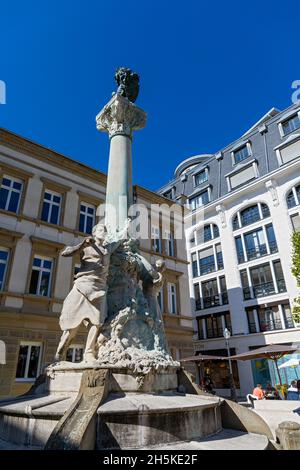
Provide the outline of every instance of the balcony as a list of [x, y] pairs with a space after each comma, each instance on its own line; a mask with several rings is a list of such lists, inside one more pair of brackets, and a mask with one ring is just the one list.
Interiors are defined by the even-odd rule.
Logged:
[[269, 242], [270, 253], [272, 254], [278, 252], [277, 242], [275, 241], [271, 241], [273, 242]]
[[255, 333], [257, 332], [256, 327], [256, 326], [255, 322], [249, 322], [249, 333]]
[[276, 293], [274, 284], [272, 281], [270, 282], [254, 285], [253, 287], [254, 297], [257, 298], [266, 296], [271, 295]]
[[261, 332], [270, 331], [280, 330], [283, 328], [280, 320], [271, 320], [269, 321], [259, 321], [260, 325], [260, 330]]
[[203, 298], [203, 302], [204, 308], [208, 308], [221, 305], [220, 304], [220, 298], [219, 294], [215, 295], [206, 297]]
[[246, 249], [248, 261], [259, 258], [268, 254], [266, 244], [264, 244], [253, 248], [248, 248]]
[[201, 301], [200, 299], [196, 299], [195, 302], [195, 306], [196, 310], [201, 310], [202, 306], [201, 308]]

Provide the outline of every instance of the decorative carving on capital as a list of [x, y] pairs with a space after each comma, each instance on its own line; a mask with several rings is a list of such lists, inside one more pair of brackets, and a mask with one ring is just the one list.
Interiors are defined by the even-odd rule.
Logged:
[[216, 208], [216, 210], [219, 215], [221, 223], [222, 228], [226, 228], [227, 225], [225, 213], [225, 207], [222, 205], [217, 205]]
[[279, 201], [278, 195], [276, 187], [277, 185], [275, 181], [274, 180], [270, 180], [266, 182], [265, 185], [271, 196], [273, 204], [274, 207], [278, 206], [280, 202]]
[[96, 125], [98, 130], [101, 131], [108, 132], [110, 138], [115, 135], [119, 134], [131, 137], [132, 131], [142, 129], [146, 124], [147, 115], [143, 110], [135, 105], [126, 98], [118, 94], [115, 94], [107, 105], [99, 113], [96, 118]]

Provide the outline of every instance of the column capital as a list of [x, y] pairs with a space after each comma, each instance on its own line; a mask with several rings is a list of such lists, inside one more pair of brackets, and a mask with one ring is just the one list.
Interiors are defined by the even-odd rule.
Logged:
[[138, 107], [126, 98], [116, 93], [96, 117], [96, 126], [99, 131], [108, 132], [110, 139], [115, 135], [124, 135], [131, 138], [132, 131], [141, 129], [145, 127], [147, 115], [145, 111]]

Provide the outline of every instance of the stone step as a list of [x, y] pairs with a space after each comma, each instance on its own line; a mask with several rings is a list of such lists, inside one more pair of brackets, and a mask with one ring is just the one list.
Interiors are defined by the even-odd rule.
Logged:
[[229, 429], [224, 429], [216, 434], [211, 436], [187, 442], [177, 442], [172, 444], [156, 446], [144, 447], [141, 449], [146, 450], [265, 450], [268, 446], [268, 441], [267, 437], [261, 435], [250, 433], [246, 433]]

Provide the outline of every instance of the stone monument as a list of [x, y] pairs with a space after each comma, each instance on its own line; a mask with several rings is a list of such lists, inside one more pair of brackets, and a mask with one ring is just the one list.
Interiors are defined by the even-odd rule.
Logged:
[[[116, 72], [117, 91], [96, 117], [97, 130], [109, 133], [110, 147], [104, 224], [96, 224], [91, 235], [74, 247], [65, 247], [61, 256], [71, 256], [80, 253], [81, 264], [72, 288], [64, 302], [60, 319], [62, 334], [54, 361], [37, 380], [26, 396], [0, 404], [0, 437], [21, 444], [52, 449], [79, 449], [140, 448], [196, 439], [218, 433], [222, 428], [221, 405], [226, 404], [224, 400], [201, 393], [190, 377], [170, 355], [157, 296], [164, 280], [165, 263], [158, 259], [153, 267], [140, 253], [138, 241], [130, 236], [128, 212], [133, 201], [132, 186], [132, 156], [131, 152], [133, 133], [146, 125], [146, 113], [134, 104], [139, 92], [139, 76], [129, 69], [121, 67]], [[75, 364], [65, 361], [66, 352], [81, 323], [88, 327], [87, 338], [83, 361]], [[255, 426], [266, 436], [269, 432], [262, 420]], [[239, 423], [242, 417], [249, 410], [239, 410]], [[232, 406], [226, 420], [231, 423]]]

